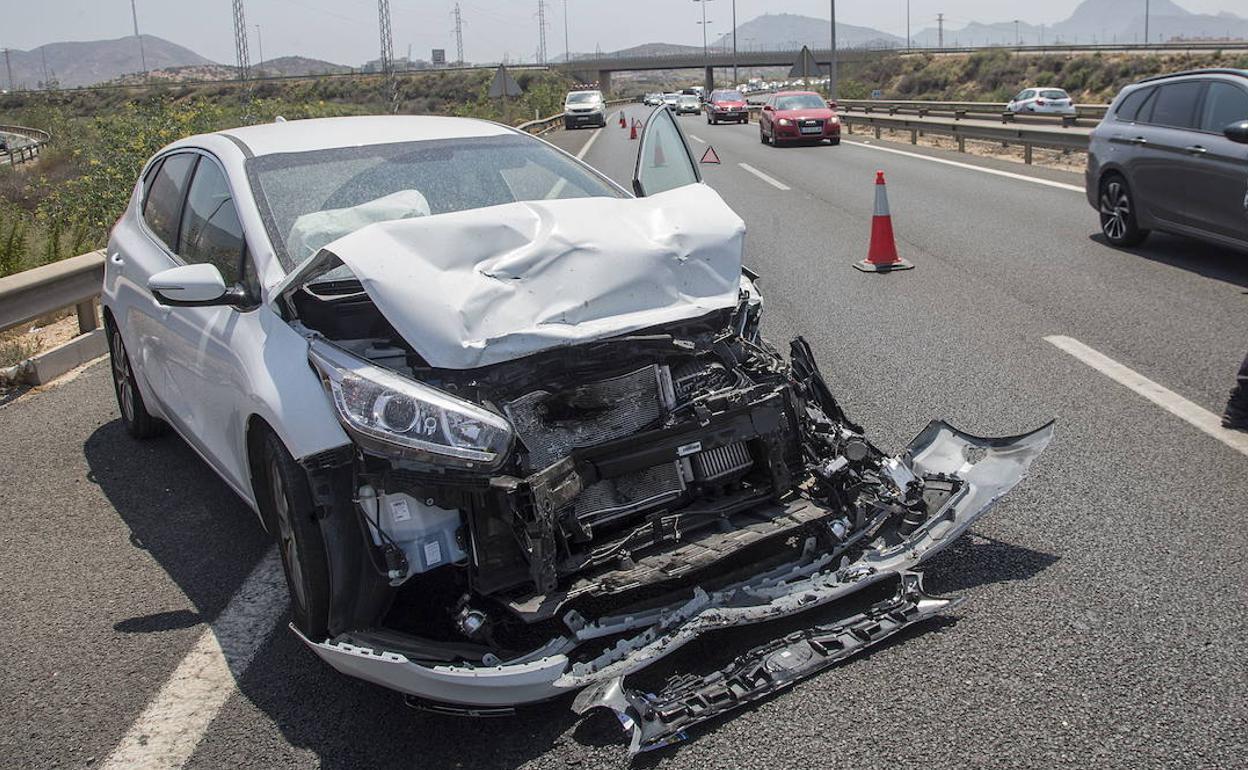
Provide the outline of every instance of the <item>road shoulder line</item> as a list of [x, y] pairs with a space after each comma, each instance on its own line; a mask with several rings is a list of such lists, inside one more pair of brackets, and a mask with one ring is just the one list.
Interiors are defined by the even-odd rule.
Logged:
[[1220, 417], [1159, 384], [1072, 338], [1058, 335], [1044, 337], [1044, 340], [1075, 357], [1118, 383], [1140, 395], [1203, 432], [1245, 455], [1248, 456], [1248, 433], [1229, 430], [1222, 427]]
[[978, 172], [1075, 192], [1084, 194], [1085, 190], [1080, 186], [999, 170], [967, 163], [960, 162], [873, 144], [843, 139], [841, 144], [869, 149], [923, 160]]
[[244, 582], [227, 606], [202, 634], [110, 754], [100, 766], [101, 770], [151, 770], [182, 767], [190, 758], [211, 724], [231, 695], [237, 691], [236, 680], [244, 674], [286, 607], [288, 596], [280, 559], [275, 548], [270, 548]]

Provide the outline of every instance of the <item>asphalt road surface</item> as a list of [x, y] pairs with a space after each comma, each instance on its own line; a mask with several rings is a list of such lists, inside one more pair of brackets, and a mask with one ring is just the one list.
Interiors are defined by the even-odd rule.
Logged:
[[[744, 712], [696, 731], [689, 743], [638, 759], [642, 767], [1243, 767], [1248, 750], [1247, 455], [1228, 436], [1198, 429], [1200, 414], [1219, 413], [1248, 342], [1248, 256], [1174, 238], [1158, 236], [1139, 249], [1118, 252], [1102, 242], [1076, 176], [899, 145], [853, 144], [775, 149], [759, 144], [756, 126], [714, 126], [686, 117], [695, 152], [713, 144], [723, 164], [704, 167], [705, 178], [748, 223], [748, 264], [763, 275], [767, 335], [779, 343], [807, 334], [846, 410], [885, 448], [899, 448], [935, 417], [981, 435], [1017, 434], [1057, 418], [1057, 438], [1025, 482], [928, 571], [928, 588], [969, 598], [946, 620], [917, 630]], [[150, 706], [166, 685], [267, 551], [255, 518], [177, 437], [134, 443], [118, 423], [106, 365], [97, 364], [53, 388], [26, 394], [0, 409], [3, 485], [0, 508], [0, 767], [101, 767], [124, 736], [145, 747]], [[287, 631], [285, 615], [238, 628], [252, 652], [233, 662], [220, 711], [166, 714], [189, 767], [626, 767], [623, 735], [609, 716], [578, 723], [562, 700], [510, 718], [478, 722], [412, 712], [390, 691], [337, 675]], [[885, 170], [900, 251], [918, 267], [906, 273], [864, 275], [849, 266], [866, 255], [876, 169]], [[553, 133], [552, 140], [627, 185], [637, 145], [613, 123], [603, 130]], [[691, 649], [692, 657], [745, 649], [744, 634], [721, 634]], [[1152, 400], [1121, 384], [1123, 367], [1166, 388]], [[1104, 356], [1098, 369], [1071, 353], [1080, 344]]]

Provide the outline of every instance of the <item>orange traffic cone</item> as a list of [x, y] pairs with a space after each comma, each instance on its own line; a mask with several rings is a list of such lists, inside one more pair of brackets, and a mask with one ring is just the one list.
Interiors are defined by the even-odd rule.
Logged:
[[867, 259], [854, 264], [855, 269], [865, 272], [887, 272], [910, 269], [914, 267], [912, 263], [899, 257], [896, 248], [886, 190], [884, 171], [877, 171], [874, 213], [868, 255]]
[[634, 120], [631, 127], [630, 136], [630, 140], [638, 140], [638, 124], [636, 120]]
[[624, 112], [621, 110], [619, 114], [619, 127], [623, 128], [627, 127], [627, 123]]

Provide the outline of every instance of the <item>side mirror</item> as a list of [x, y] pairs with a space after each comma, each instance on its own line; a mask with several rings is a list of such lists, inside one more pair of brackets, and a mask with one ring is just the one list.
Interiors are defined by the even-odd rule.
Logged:
[[767, 112], [774, 111], [774, 110], [773, 106], [768, 104], [769, 105], [764, 105], [762, 108], [763, 111], [769, 111]]
[[1248, 121], [1240, 121], [1225, 127], [1223, 132], [1226, 137], [1232, 141], [1243, 144], [1248, 144]]
[[245, 303], [245, 293], [238, 287], [227, 289], [219, 269], [213, 264], [201, 263], [180, 266], [163, 271], [150, 277], [148, 281], [148, 288], [160, 304], [175, 307], [239, 306]]
[[829, 108], [834, 111], [838, 109], [838, 102], [835, 100], [828, 100], [827, 103]]

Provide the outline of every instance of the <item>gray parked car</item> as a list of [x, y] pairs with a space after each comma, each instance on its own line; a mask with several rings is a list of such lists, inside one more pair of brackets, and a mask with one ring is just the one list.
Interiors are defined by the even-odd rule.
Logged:
[[1088, 202], [1099, 211], [1102, 234], [1115, 246], [1136, 246], [1154, 229], [1189, 236], [1248, 251], [1248, 132], [1248, 70], [1211, 69], [1150, 78], [1122, 90], [1103, 121], [1092, 132], [1086, 174]]

